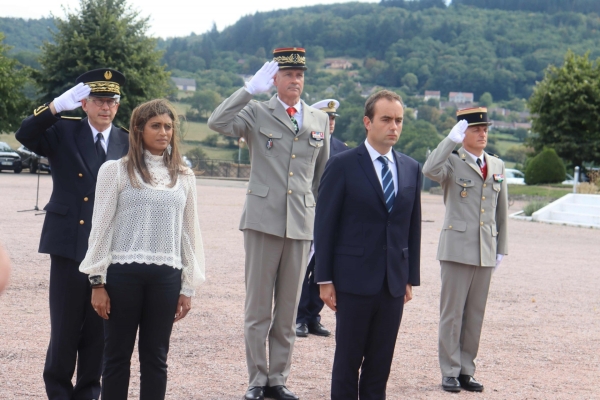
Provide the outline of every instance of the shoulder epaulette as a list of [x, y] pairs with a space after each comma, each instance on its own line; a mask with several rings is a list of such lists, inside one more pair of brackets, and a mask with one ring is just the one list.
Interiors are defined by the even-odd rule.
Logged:
[[122, 127], [119, 128], [125, 131], [129, 134], [130, 133], [128, 129], [124, 127], [120, 126]]
[[82, 117], [63, 116], [61, 116], [61, 119], [71, 120], [75, 120], [78, 121], [82, 120]]
[[344, 142], [343, 144], [347, 147], [348, 147], [347, 143]]
[[500, 156], [493, 153], [487, 153], [487, 154], [496, 158], [500, 158]]

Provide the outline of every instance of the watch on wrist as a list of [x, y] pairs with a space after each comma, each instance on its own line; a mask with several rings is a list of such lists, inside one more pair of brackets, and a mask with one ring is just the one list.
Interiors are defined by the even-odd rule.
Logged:
[[105, 283], [101, 275], [93, 275], [93, 276], [89, 276], [89, 281], [91, 286], [102, 285]]

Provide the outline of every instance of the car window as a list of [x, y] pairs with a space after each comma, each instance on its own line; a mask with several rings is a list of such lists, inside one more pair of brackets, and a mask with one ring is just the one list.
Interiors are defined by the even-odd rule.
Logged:
[[6, 143], [4, 142], [0, 142], [0, 151], [6, 151], [4, 152], [12, 151], [11, 147]]
[[523, 173], [519, 171], [515, 171], [514, 173], [513, 171], [514, 176], [520, 178], [524, 178], [524, 174]]

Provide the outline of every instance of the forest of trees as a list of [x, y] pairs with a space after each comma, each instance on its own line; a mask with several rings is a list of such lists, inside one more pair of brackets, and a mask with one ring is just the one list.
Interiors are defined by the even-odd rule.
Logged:
[[[452, 0], [453, 5], [466, 5], [490, 9], [497, 9], [517, 11], [525, 11], [549, 13], [569, 12], [588, 13], [595, 13], [600, 14], [600, 2], [596, 0]], [[395, 0], [387, 0], [392, 2]]]

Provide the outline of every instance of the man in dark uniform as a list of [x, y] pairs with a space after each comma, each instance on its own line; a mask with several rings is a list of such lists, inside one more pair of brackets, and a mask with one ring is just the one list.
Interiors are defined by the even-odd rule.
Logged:
[[[128, 152], [128, 132], [122, 128], [114, 127], [112, 123], [118, 109], [122, 86], [126, 79], [120, 72], [109, 69], [100, 69], [87, 72], [77, 78], [77, 85], [52, 101], [35, 109], [33, 114], [25, 119], [16, 134], [17, 139], [29, 149], [48, 158], [52, 167], [53, 190], [49, 203], [45, 206], [46, 214], [38, 252], [50, 254], [51, 263], [49, 296], [51, 325], [51, 336], [43, 373], [48, 399], [90, 400], [99, 398], [103, 347], [103, 321], [91, 307], [91, 290], [87, 275], [79, 272], [79, 265], [87, 251], [94, 204], [96, 180], [99, 168], [104, 161], [119, 159]], [[80, 118], [61, 116], [62, 111], [74, 110], [81, 106], [88, 118]], [[71, 381], [77, 363], [77, 378], [74, 387]]]
[[[320, 322], [320, 313], [325, 303], [320, 299], [319, 285], [314, 280], [314, 269], [315, 265], [314, 252], [314, 245], [312, 245], [309, 257], [309, 262], [302, 286], [302, 290], [297, 313], [296, 324], [296, 336], [301, 337], [307, 337], [309, 333], [320, 336], [329, 336], [330, 332]], [[313, 104], [311, 107], [319, 109], [328, 114], [331, 138], [330, 143], [330, 157], [349, 149], [345, 143], [333, 136], [335, 125], [335, 118], [340, 115], [336, 112], [339, 107], [339, 102], [334, 99], [326, 99]]]

